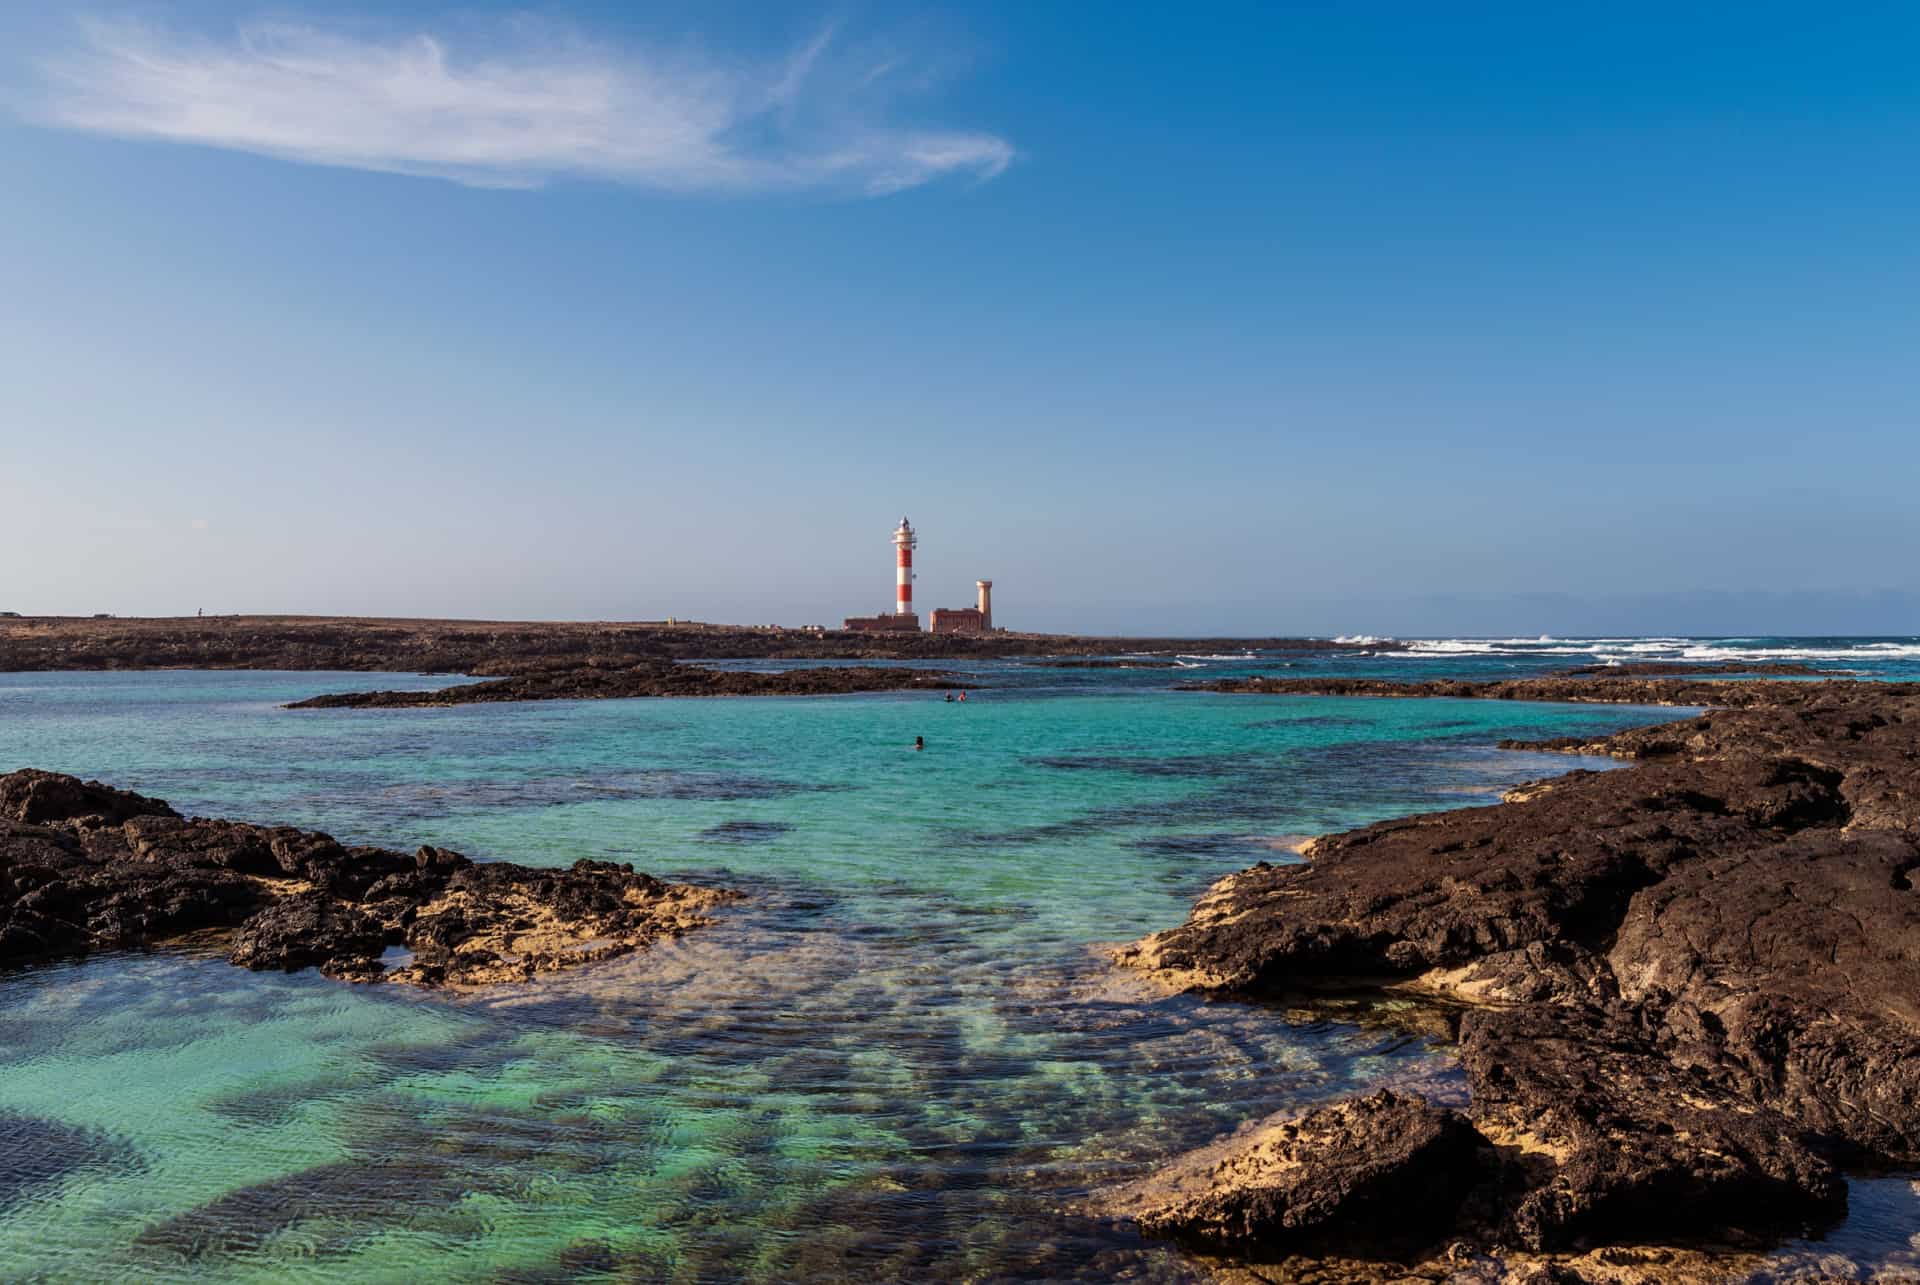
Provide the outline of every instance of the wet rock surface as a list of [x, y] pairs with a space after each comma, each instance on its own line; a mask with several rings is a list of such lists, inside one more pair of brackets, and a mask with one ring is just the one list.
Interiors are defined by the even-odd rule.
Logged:
[[289, 709], [432, 707], [511, 701], [754, 695], [814, 695], [911, 689], [953, 690], [978, 686], [941, 671], [916, 668], [830, 667], [797, 669], [771, 673], [714, 669], [660, 660], [632, 666], [594, 665], [547, 667], [514, 676], [431, 691], [379, 691], [322, 695], [289, 704]]
[[[1632, 766], [1604, 773], [1579, 771], [1512, 792], [1505, 804], [1392, 820], [1308, 844], [1303, 864], [1258, 865], [1217, 882], [1182, 925], [1121, 949], [1115, 957], [1180, 988], [1247, 998], [1354, 991], [1430, 998], [1449, 1013], [1472, 1101], [1465, 1115], [1498, 1160], [1488, 1172], [1454, 1171], [1462, 1194], [1453, 1223], [1431, 1237], [1430, 1251], [1454, 1238], [1477, 1252], [1575, 1253], [1608, 1246], [1760, 1246], [1828, 1224], [1845, 1209], [1842, 1167], [1920, 1165], [1920, 689], [1876, 683], [1694, 683], [1591, 677], [1478, 684], [1339, 684], [1341, 694], [1463, 695], [1724, 705], [1692, 719], [1554, 747], [1612, 753]], [[1231, 1205], [1244, 1180], [1222, 1168], [1212, 1207]], [[1283, 1221], [1250, 1238], [1268, 1248], [1291, 1241]], [[1158, 1208], [1143, 1204], [1132, 1211], [1153, 1228]], [[1304, 1153], [1303, 1174], [1323, 1162]]]
[[[161, 800], [30, 768], [0, 776], [0, 966], [92, 949], [141, 946], [208, 930], [234, 930], [229, 959], [242, 967], [291, 971], [311, 967], [341, 979], [439, 985], [476, 985], [514, 981], [623, 954], [709, 923], [706, 912], [737, 895], [721, 889], [666, 883], [617, 863], [583, 860], [566, 869], [537, 869], [506, 863], [478, 863], [449, 850], [423, 846], [413, 855], [374, 847], [344, 846], [322, 833], [180, 816]], [[385, 957], [396, 946], [410, 955], [393, 967]]]
[[1337, 1248], [1363, 1239], [1371, 1249], [1396, 1243], [1413, 1248], [1448, 1225], [1489, 1148], [1459, 1112], [1430, 1105], [1417, 1096], [1384, 1091], [1301, 1114], [1265, 1120], [1117, 1194], [1117, 1201], [1147, 1234], [1218, 1247]]
[[1726, 1090], [1704, 1069], [1677, 1068], [1620, 1012], [1589, 1005], [1544, 1004], [1470, 1011], [1461, 1021], [1460, 1050], [1473, 1092], [1473, 1113], [1485, 1135], [1502, 1146], [1513, 1162], [1495, 1238], [1531, 1250], [1562, 1250], [1587, 1244], [1634, 1243], [1772, 1227], [1796, 1232], [1836, 1218], [1845, 1211], [1844, 1185], [1830, 1162], [1810, 1149], [1791, 1120]]

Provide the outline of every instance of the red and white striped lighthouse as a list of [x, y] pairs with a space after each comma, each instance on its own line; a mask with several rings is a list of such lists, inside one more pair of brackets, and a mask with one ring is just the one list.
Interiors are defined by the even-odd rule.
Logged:
[[904, 616], [912, 614], [913, 549], [917, 546], [917, 536], [904, 516], [899, 526], [893, 534], [893, 541], [897, 550], [897, 579], [896, 614]]

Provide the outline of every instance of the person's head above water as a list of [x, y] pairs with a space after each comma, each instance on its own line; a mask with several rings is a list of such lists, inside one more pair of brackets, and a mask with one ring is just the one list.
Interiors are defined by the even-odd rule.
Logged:
[[913, 748], [917, 750], [924, 750], [924, 736], [916, 736]]

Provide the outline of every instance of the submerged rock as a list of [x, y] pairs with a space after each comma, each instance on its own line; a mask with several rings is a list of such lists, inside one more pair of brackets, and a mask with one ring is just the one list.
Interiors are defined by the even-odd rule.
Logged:
[[[666, 883], [621, 864], [584, 860], [567, 869], [537, 869], [506, 863], [477, 863], [448, 850], [424, 846], [413, 855], [372, 847], [345, 847], [323, 833], [180, 816], [162, 801], [53, 773], [26, 770], [0, 776], [0, 963], [98, 948], [143, 945], [210, 929], [236, 930], [229, 958], [245, 968], [291, 970], [313, 967], [345, 980], [467, 985], [514, 980], [611, 957], [709, 923], [704, 912], [738, 895], [721, 889]], [[405, 966], [389, 969], [383, 958], [392, 946], [412, 952]]]
[[[1614, 1244], [1765, 1243], [1828, 1223], [1843, 1211], [1846, 1192], [1834, 1164], [1920, 1164], [1920, 692], [1908, 685], [1813, 683], [1665, 684], [1590, 678], [1583, 699], [1702, 701], [1711, 686], [1745, 706], [1582, 745], [1633, 761], [1622, 771], [1578, 772], [1510, 794], [1511, 803], [1395, 820], [1315, 841], [1304, 864], [1258, 865], [1217, 882], [1182, 925], [1120, 950], [1115, 957], [1184, 989], [1251, 997], [1358, 988], [1423, 993], [1453, 1004], [1471, 1119], [1501, 1157], [1500, 1177], [1450, 1230], [1480, 1246], [1541, 1251]], [[1568, 699], [1581, 679], [1485, 685], [1487, 696]], [[1342, 1162], [1301, 1153], [1302, 1174], [1342, 1171]], [[1476, 694], [1460, 684], [1417, 684], [1405, 694]]]
[[6, 1158], [0, 1169], [0, 1214], [18, 1204], [45, 1195], [72, 1174], [82, 1170], [102, 1170], [123, 1173], [143, 1167], [143, 1158], [131, 1143], [96, 1129], [0, 1109], [0, 1154]]

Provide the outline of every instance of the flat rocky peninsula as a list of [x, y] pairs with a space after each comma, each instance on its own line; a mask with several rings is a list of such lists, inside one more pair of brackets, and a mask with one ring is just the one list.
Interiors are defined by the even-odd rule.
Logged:
[[1616, 771], [1581, 770], [1514, 791], [1499, 805], [1415, 816], [1315, 840], [1298, 864], [1257, 865], [1214, 884], [1182, 924], [1117, 951], [1117, 959], [1180, 989], [1251, 1001], [1338, 993], [1431, 1001], [1456, 1045], [1469, 1096], [1463, 1111], [1391, 1091], [1263, 1121], [1111, 1196], [1111, 1207], [1152, 1233], [1311, 1277], [1338, 1256], [1380, 1259], [1377, 1276], [1432, 1278], [1516, 1254], [1537, 1280], [1634, 1278], [1606, 1264], [1651, 1263], [1638, 1279], [1678, 1279], [1681, 1252], [1752, 1250], [1833, 1224], [1846, 1209], [1845, 1172], [1920, 1167], [1920, 686], [1888, 683], [1650, 681], [1595, 677], [1492, 684], [1246, 683], [1233, 691], [1604, 700], [1712, 706], [1699, 716], [1578, 746], [1629, 761]]
[[664, 882], [622, 864], [584, 859], [560, 870], [474, 860], [430, 845], [410, 854], [374, 847], [342, 845], [323, 833], [183, 816], [161, 800], [64, 775], [28, 769], [0, 775], [0, 967], [99, 949], [138, 947], [217, 933], [232, 963], [253, 969], [294, 971], [312, 966], [341, 980], [460, 987], [516, 981], [629, 953], [711, 923], [708, 912], [739, 894], [722, 889]]
[[877, 633], [809, 628], [757, 627], [690, 622], [504, 621], [298, 616], [219, 616], [160, 618], [0, 616], [0, 672], [179, 668], [425, 672], [504, 676], [547, 666], [731, 659], [936, 661], [946, 659], [1239, 651], [1382, 651], [1404, 647], [1399, 643], [1356, 644], [1324, 639], [1116, 638], [996, 630], [988, 634]]
[[289, 709], [434, 707], [515, 701], [732, 696], [809, 696], [897, 690], [959, 690], [978, 686], [945, 671], [918, 668], [863, 666], [813, 667], [767, 672], [718, 669], [669, 661], [652, 661], [629, 666], [596, 664], [543, 666], [507, 677], [427, 691], [385, 690], [320, 695], [288, 704]]
[[[154, 618], [0, 616], [0, 672], [180, 669], [227, 669], [458, 674], [490, 681], [431, 691], [377, 690], [320, 696], [292, 703], [291, 708], [396, 708], [518, 701], [658, 697], [821, 695], [925, 688], [958, 689], [974, 685], [939, 669], [840, 665], [753, 672], [696, 663], [719, 660], [929, 661], [1037, 656], [1088, 657], [1114, 652], [1218, 650], [1224, 647], [1299, 650], [1356, 650], [1358, 645], [1318, 639], [1117, 639], [995, 631], [987, 634], [878, 633], [667, 622], [522, 622], [281, 616]], [[1138, 667], [1156, 663], [1136, 660], [1115, 667]]]

